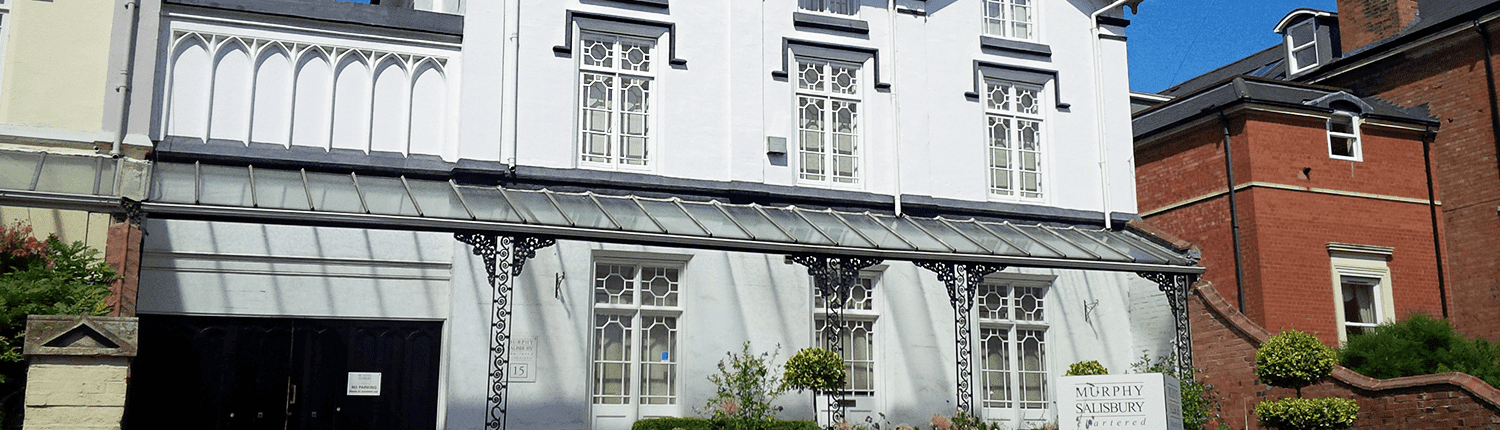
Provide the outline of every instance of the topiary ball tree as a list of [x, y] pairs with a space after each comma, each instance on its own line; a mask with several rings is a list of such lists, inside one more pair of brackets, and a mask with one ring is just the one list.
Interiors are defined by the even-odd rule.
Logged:
[[799, 351], [788, 360], [785, 366], [782, 386], [800, 391], [805, 390], [812, 390], [814, 395], [814, 405], [813, 410], [816, 415], [816, 395], [825, 392], [842, 389], [846, 383], [845, 363], [842, 357], [829, 350], [818, 348], [806, 348]]
[[1256, 372], [1261, 380], [1273, 386], [1297, 389], [1297, 397], [1261, 402], [1255, 406], [1255, 411], [1263, 427], [1285, 430], [1329, 430], [1349, 428], [1354, 423], [1359, 408], [1355, 400], [1334, 397], [1302, 399], [1301, 388], [1308, 386], [1329, 375], [1337, 362], [1337, 352], [1312, 335], [1301, 331], [1289, 329], [1271, 337], [1256, 350]]
[[1294, 329], [1289, 329], [1271, 337], [1256, 350], [1256, 374], [1262, 381], [1273, 386], [1296, 389], [1300, 398], [1300, 389], [1315, 383], [1330, 374], [1337, 363], [1337, 354], [1336, 350], [1324, 344], [1313, 335]]
[[1109, 373], [1108, 369], [1096, 360], [1082, 361], [1071, 364], [1064, 376], [1097, 375], [1106, 375]]

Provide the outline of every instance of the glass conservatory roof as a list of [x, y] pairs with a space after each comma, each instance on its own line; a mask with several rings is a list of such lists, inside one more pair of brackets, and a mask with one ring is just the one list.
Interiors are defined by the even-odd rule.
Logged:
[[[534, 235], [558, 238], [768, 253], [808, 253], [893, 259], [988, 263], [1015, 266], [1185, 273], [1202, 273], [1193, 260], [1128, 231], [961, 219], [918, 217], [806, 208], [623, 196], [465, 185], [450, 181], [221, 165], [155, 162], [150, 194], [142, 208], [153, 217], [328, 225], [368, 228]], [[36, 172], [46, 171], [39, 162], [32, 169], [0, 169], [0, 189], [40, 191]], [[93, 195], [97, 188], [58, 190]]]

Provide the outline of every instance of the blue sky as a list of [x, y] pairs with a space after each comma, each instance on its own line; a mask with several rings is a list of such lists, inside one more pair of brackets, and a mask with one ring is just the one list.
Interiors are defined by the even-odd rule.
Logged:
[[1335, 0], [1147, 0], [1140, 4], [1139, 14], [1131, 16], [1127, 7], [1126, 13], [1132, 24], [1127, 28], [1131, 90], [1145, 92], [1156, 92], [1282, 42], [1279, 36], [1272, 29], [1287, 13], [1298, 8], [1308, 8], [1335, 11]]

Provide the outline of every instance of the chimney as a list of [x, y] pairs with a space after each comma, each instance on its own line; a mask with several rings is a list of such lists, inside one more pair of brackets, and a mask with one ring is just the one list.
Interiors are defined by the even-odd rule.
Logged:
[[1342, 52], [1350, 52], [1394, 35], [1412, 23], [1416, 16], [1418, 8], [1418, 0], [1337, 0], [1338, 21]]

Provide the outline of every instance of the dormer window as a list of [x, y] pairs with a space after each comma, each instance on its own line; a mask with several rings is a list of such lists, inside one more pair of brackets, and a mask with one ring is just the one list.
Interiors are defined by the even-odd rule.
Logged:
[[1344, 111], [1335, 111], [1327, 121], [1327, 129], [1329, 152], [1330, 158], [1343, 160], [1362, 161], [1359, 127], [1359, 118], [1350, 112]]
[[1337, 58], [1342, 54], [1339, 48], [1339, 40], [1336, 15], [1330, 12], [1307, 9], [1298, 9], [1285, 16], [1275, 27], [1274, 32], [1283, 35], [1286, 71], [1289, 77], [1310, 71]]
[[1309, 19], [1290, 27], [1285, 36], [1285, 44], [1288, 49], [1290, 72], [1294, 74], [1310, 69], [1318, 64], [1316, 29], [1314, 20]]

